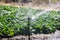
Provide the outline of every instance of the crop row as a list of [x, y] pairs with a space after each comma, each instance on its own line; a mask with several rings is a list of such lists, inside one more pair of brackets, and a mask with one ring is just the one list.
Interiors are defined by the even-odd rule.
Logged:
[[[28, 35], [28, 29], [29, 31], [28, 26], [28, 18], [27, 14], [30, 13], [32, 13], [34, 15], [37, 13], [41, 12], [43, 10], [33, 9], [29, 8], [25, 8], [19, 7], [21, 8], [10, 6], [5, 6], [1, 5], [0, 8], [0, 36], [4, 36], [4, 37], [18, 35]], [[31, 34], [35, 34], [40, 33], [38, 34], [42, 33], [46, 34], [50, 33], [54, 33], [56, 29], [60, 29], [60, 11], [51, 11], [47, 12], [47, 13], [40, 16], [38, 18], [36, 21], [32, 21], [31, 19], [30, 24], [30, 32]], [[30, 11], [30, 12], [29, 13], [29, 11]]]

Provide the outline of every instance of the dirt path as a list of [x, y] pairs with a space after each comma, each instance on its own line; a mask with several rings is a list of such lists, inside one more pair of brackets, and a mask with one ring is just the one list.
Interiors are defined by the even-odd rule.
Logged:
[[[30, 7], [34, 9], [42, 9], [42, 10], [46, 9], [50, 9], [52, 7], [48, 5], [42, 5], [36, 6], [38, 5], [33, 5], [30, 3], [31, 4], [26, 4], [23, 6], [21, 4], [13, 3], [8, 3], [0, 2], [0, 5], [12, 6], [20, 7], [27, 7], [25, 8]], [[57, 8], [51, 10], [57, 11], [60, 11], [60, 4]], [[52, 6], [54, 7], [57, 5]]]
[[[37, 35], [34, 34], [30, 36], [30, 39], [33, 40], [60, 40], [60, 31], [58, 30], [56, 30], [55, 34], [35, 34]], [[11, 38], [4, 38], [1, 40], [28, 40], [28, 36], [18, 35], [19, 36], [15, 36]]]

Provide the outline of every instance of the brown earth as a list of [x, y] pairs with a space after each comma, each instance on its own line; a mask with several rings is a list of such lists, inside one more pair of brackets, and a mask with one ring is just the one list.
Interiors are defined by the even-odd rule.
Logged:
[[[22, 6], [21, 3], [8, 3], [0, 2], [0, 5], [11, 6], [22, 7], [27, 7], [25, 8], [30, 7], [34, 9], [50, 9], [51, 8], [51, 5], [42, 4], [40, 5], [35, 5], [31, 3], [25, 4]], [[60, 11], [60, 4], [59, 6], [51, 10]], [[56, 6], [57, 5], [52, 5], [52, 6]]]
[[[59, 30], [55, 30], [57, 31], [53, 34], [34, 34], [30, 36], [30, 40], [60, 40], [60, 31]], [[16, 36], [15, 36], [11, 38], [4, 38], [0, 39], [1, 40], [28, 40], [28, 36], [18, 35]]]

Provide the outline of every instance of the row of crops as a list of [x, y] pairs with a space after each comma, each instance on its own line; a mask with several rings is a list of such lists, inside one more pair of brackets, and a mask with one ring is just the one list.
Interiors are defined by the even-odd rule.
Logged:
[[[30, 8], [26, 8], [22, 7], [24, 8], [20, 7], [20, 8], [12, 6], [6, 6], [0, 5], [0, 36], [4, 37], [18, 35], [28, 35], [28, 29], [29, 31], [28, 26], [28, 22], [27, 15], [29, 12], [29, 10], [31, 10], [30, 14], [31, 13], [34, 15], [37, 13], [41, 12], [43, 10], [34, 9]], [[44, 34], [53, 33], [57, 30], [56, 29], [60, 30], [60, 11], [51, 11], [47, 12], [47, 13], [40, 16], [39, 17], [38, 19], [34, 21], [30, 21], [30, 33], [33, 34], [39, 34], [43, 33]]]

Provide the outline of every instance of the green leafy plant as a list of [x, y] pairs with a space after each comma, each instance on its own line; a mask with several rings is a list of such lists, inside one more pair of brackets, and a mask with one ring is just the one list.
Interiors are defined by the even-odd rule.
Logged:
[[[37, 13], [41, 12], [43, 10], [34, 9], [30, 8], [26, 8], [22, 7], [24, 8], [20, 7], [20, 8], [12, 6], [6, 6], [0, 5], [0, 36], [4, 36], [4, 37], [18, 35], [28, 35], [28, 29], [29, 31], [28, 26], [28, 18], [27, 20], [28, 16], [27, 15], [31, 9], [31, 12], [29, 13], [32, 13], [34, 15]], [[31, 33], [37, 34], [38, 32], [38, 34], [42, 33], [46, 34], [51, 33], [53, 33], [57, 30], [55, 29], [60, 29], [60, 12], [58, 11], [59, 12], [54, 11], [51, 11], [47, 12], [47, 13], [42, 15], [38, 17], [36, 21], [32, 22], [31, 20], [30, 23], [30, 33], [33, 34]]]

